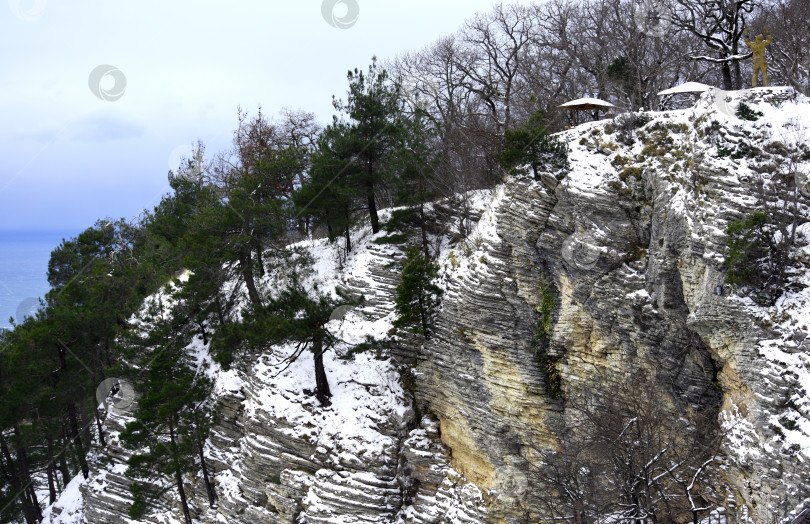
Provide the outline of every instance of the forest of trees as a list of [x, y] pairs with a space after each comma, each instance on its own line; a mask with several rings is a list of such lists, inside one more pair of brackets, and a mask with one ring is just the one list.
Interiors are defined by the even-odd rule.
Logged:
[[[531, 6], [501, 5], [470, 20], [461, 30], [423, 49], [349, 71], [346, 98], [333, 100], [337, 115], [324, 127], [307, 111], [285, 111], [271, 120], [259, 110], [253, 117], [241, 110], [231, 149], [206, 157], [203, 143], [176, 173], [169, 173], [172, 192], [135, 220], [102, 220], [59, 245], [51, 254], [48, 271], [49, 291], [35, 315], [14, 320], [14, 330], [0, 333], [0, 522], [36, 523], [74, 475], [89, 476], [88, 455], [94, 446], [104, 446], [103, 413], [96, 400], [96, 387], [111, 375], [132, 381], [140, 396], [135, 418], [121, 438], [134, 452], [128, 474], [134, 479], [132, 516], [143, 514], [152, 498], [175, 489], [189, 522], [182, 477], [200, 471], [208, 479], [203, 446], [216, 417], [209, 384], [185, 350], [195, 336], [209, 344], [214, 358], [224, 367], [241, 365], [253, 351], [285, 340], [314, 355], [314, 396], [326, 404], [330, 393], [321, 355], [333, 344], [324, 326], [337, 303], [332, 297], [310, 294], [300, 285], [308, 263], [305, 255], [288, 246], [307, 237], [329, 237], [346, 257], [353, 247], [352, 228], [361, 222], [411, 248], [397, 305], [402, 329], [429, 337], [432, 312], [441, 293], [430, 285], [439, 234], [438, 213], [429, 203], [449, 198], [455, 235], [465, 236], [468, 223], [466, 191], [496, 185], [513, 166], [529, 164], [535, 176], [565, 165], [565, 149], [549, 135], [566, 124], [567, 115], [553, 108], [568, 99], [597, 95], [625, 110], [660, 109], [673, 102], [656, 97], [655, 92], [690, 79], [729, 89], [744, 87], [750, 65], [742, 36], [747, 27], [757, 33], [767, 24], [776, 41], [769, 47], [771, 83], [791, 85], [806, 93], [810, 87], [810, 11], [806, 0], [674, 0], [663, 3], [627, 0], [546, 0]], [[164, 288], [181, 269], [191, 274], [166, 303], [142, 309], [144, 298]], [[272, 272], [285, 274], [283, 287], [272, 295], [261, 283]], [[387, 223], [381, 221], [379, 209], [400, 206]], [[210, 504], [217, 498], [207, 481]], [[650, 4], [660, 10], [651, 22]]]

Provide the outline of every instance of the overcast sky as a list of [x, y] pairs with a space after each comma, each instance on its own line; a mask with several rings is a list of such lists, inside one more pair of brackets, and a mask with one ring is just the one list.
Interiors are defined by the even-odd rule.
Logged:
[[81, 230], [100, 218], [131, 218], [147, 207], [151, 208], [168, 189], [167, 170], [199, 138], [210, 154], [229, 146], [239, 106], [254, 113], [260, 103], [265, 113], [272, 116], [285, 106], [315, 112], [324, 124], [332, 119], [332, 94], [345, 98], [347, 69], [367, 67], [373, 54], [382, 60], [410, 50], [417, 50], [458, 29], [467, 18], [492, 8], [495, 0], [301, 0], [282, 2], [276, 0], [223, 2], [174, 0], [126, 2], [118, 0], [91, 0], [70, 3], [51, 0], [0, 0], [0, 229]]

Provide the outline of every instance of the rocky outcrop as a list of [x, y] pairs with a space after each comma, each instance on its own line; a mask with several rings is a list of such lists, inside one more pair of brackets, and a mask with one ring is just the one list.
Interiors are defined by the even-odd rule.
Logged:
[[[532, 522], [540, 518], [530, 500], [543, 466], [535, 460], [537, 450], [553, 450], [574, 416], [564, 400], [548, 398], [548, 377], [532, 358], [541, 300], [538, 283], [543, 278], [553, 282], [556, 299], [553, 334], [548, 352], [556, 360], [565, 395], [609, 393], [611, 380], [631, 382], [639, 375], [652, 376], [672, 403], [704, 414], [716, 412], [714, 435], [725, 434], [723, 481], [729, 490], [718, 489], [716, 505], [763, 522], [786, 517], [808, 494], [808, 480], [800, 477], [808, 450], [796, 444], [779, 446], [772, 421], [804, 389], [799, 374], [761, 358], [760, 342], [775, 337], [743, 301], [714, 291], [724, 280], [725, 225], [751, 211], [755, 179], [750, 161], [717, 160], [716, 142], [700, 137], [704, 126], [714, 126], [731, 147], [746, 139], [764, 149], [773, 138], [766, 123], [744, 126], [737, 118], [722, 113], [709, 94], [690, 112], [660, 116], [646, 128], [649, 135], [662, 132], [666, 143], [665, 151], [641, 150], [656, 137], [640, 138], [631, 148], [618, 145], [600, 122], [564, 134], [572, 148], [571, 172], [559, 183], [516, 177], [502, 186], [466, 246], [458, 245], [444, 262], [447, 293], [433, 342], [412, 348], [417, 405], [439, 417], [442, 441], [452, 450], [452, 464], [491, 496], [490, 517], [498, 522]], [[795, 104], [796, 94], [783, 89], [742, 92], [730, 105], [746, 100], [755, 107]], [[810, 335], [805, 324], [793, 338], [804, 341]], [[805, 353], [798, 343], [788, 345], [790, 354]], [[788, 112], [775, 119], [789, 120]]]
[[[704, 420], [703, 438], [722, 442], [711, 472], [715, 487], [708, 502], [716, 508], [711, 518], [755, 522], [783, 521], [803, 508], [810, 491], [804, 465], [810, 457], [810, 328], [810, 290], [794, 285], [773, 308], [759, 308], [724, 287], [725, 226], [753, 210], [757, 178], [780, 162], [777, 141], [792, 146], [779, 132], [810, 105], [788, 89], [760, 89], [738, 93], [719, 103], [710, 92], [692, 110], [650, 115], [652, 122], [620, 138], [613, 122], [589, 123], [560, 135], [570, 146], [570, 170], [561, 179], [514, 174], [468, 213], [476, 223], [466, 239], [448, 239], [440, 257], [444, 301], [431, 340], [403, 338], [389, 348], [342, 359], [348, 346], [327, 355], [327, 370], [334, 395], [331, 406], [321, 406], [305, 391], [312, 387], [307, 353], [286, 370], [282, 364], [292, 347], [272, 347], [240, 369], [216, 374], [221, 417], [205, 448], [219, 496], [218, 507], [208, 509], [198, 475], [187, 479], [195, 516], [205, 523], [390, 522], [403, 523], [480, 522], [538, 522], [544, 517], [544, 456], [558, 452], [579, 430], [582, 414], [573, 408], [573, 399], [607, 399], [620, 388], [644, 383], [638, 394], [660, 398], [660, 409], [673, 419]], [[357, 342], [367, 333], [381, 338], [390, 332], [400, 251], [364, 237], [342, 270], [320, 268], [324, 285], [367, 300], [361, 308], [334, 320], [341, 339]], [[113, 522], [126, 512], [129, 497], [123, 469], [127, 454], [112, 438], [92, 480], [83, 486], [86, 522]], [[767, 115], [756, 123], [737, 120], [732, 109], [743, 100]], [[327, 243], [314, 246], [320, 267], [331, 257]], [[169, 499], [152, 514], [154, 522], [175, 511]], [[126, 416], [106, 420], [111, 434], [122, 429]], [[448, 205], [440, 204], [433, 209], [440, 216], [451, 214]]]

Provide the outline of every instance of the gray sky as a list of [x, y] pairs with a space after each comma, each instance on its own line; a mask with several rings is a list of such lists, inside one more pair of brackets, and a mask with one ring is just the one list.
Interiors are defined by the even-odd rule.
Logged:
[[[476, 12], [489, 11], [496, 0], [305, 0], [282, 2], [274, 0], [221, 2], [176, 0], [125, 2], [117, 0], [90, 0], [72, 3], [49, 0], [0, 0], [0, 224], [0, 229], [39, 229], [78, 230], [90, 226], [98, 217], [129, 218], [158, 201], [160, 195], [168, 191], [167, 170], [198, 138], [206, 144], [208, 155], [228, 146], [236, 123], [237, 106], [254, 113], [259, 105], [271, 117], [284, 107], [299, 108], [315, 112], [323, 123], [332, 119], [332, 94], [345, 99], [347, 69], [367, 67], [373, 54], [382, 59], [422, 47], [455, 31]], [[100, 65], [110, 65], [119, 71], [96, 70]]]

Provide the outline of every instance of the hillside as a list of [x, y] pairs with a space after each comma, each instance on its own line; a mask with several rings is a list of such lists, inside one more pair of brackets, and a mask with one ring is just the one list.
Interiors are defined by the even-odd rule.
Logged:
[[[402, 247], [373, 242], [385, 236], [363, 225], [344, 264], [326, 239], [302, 242], [317, 262], [305, 285], [330, 294], [339, 289], [366, 301], [326, 326], [343, 342], [323, 356], [333, 399], [323, 407], [308, 392], [315, 384], [308, 353], [288, 366], [284, 359], [297, 349], [291, 344], [269, 347], [228, 371], [213, 362], [201, 339], [189, 346], [200, 369], [215, 381], [214, 399], [221, 414], [204, 449], [219, 501], [209, 509], [201, 473], [185, 478], [192, 517], [206, 523], [295, 522], [320, 523], [539, 522], [554, 512], [548, 507], [600, 508], [604, 501], [573, 497], [563, 505], [549, 493], [582, 482], [601, 460], [591, 442], [620, 425], [619, 437], [635, 426], [641, 436], [620, 452], [636, 458], [642, 443], [660, 446], [651, 453], [677, 491], [653, 493], [659, 474], [645, 468], [646, 498], [670, 497], [676, 522], [784, 522], [810, 503], [806, 462], [810, 457], [810, 293], [808, 223], [799, 228], [799, 249], [783, 292], [773, 305], [761, 305], [726, 283], [727, 225], [756, 211], [760, 188], [789, 168], [800, 187], [805, 221], [808, 197], [810, 101], [789, 88], [758, 88], [717, 96], [708, 92], [690, 109], [584, 124], [558, 135], [569, 147], [569, 165], [563, 177], [515, 172], [493, 190], [470, 194], [472, 233], [459, 240], [450, 221], [437, 258], [444, 296], [431, 339], [391, 335]], [[91, 478], [76, 477], [46, 513], [45, 523], [124, 523], [131, 498], [125, 473], [129, 453], [117, 439], [138, 403], [111, 409], [104, 422], [108, 445], [91, 453]], [[171, 491], [143, 522], [182, 522]], [[368, 335], [386, 340], [382, 348], [358, 354], [348, 352]], [[278, 285], [272, 272], [261, 282], [268, 293]], [[752, 111], [751, 121], [738, 117], [741, 102]], [[641, 431], [641, 419], [655, 421], [650, 434]], [[169, 300], [170, 289], [146, 300]]]

